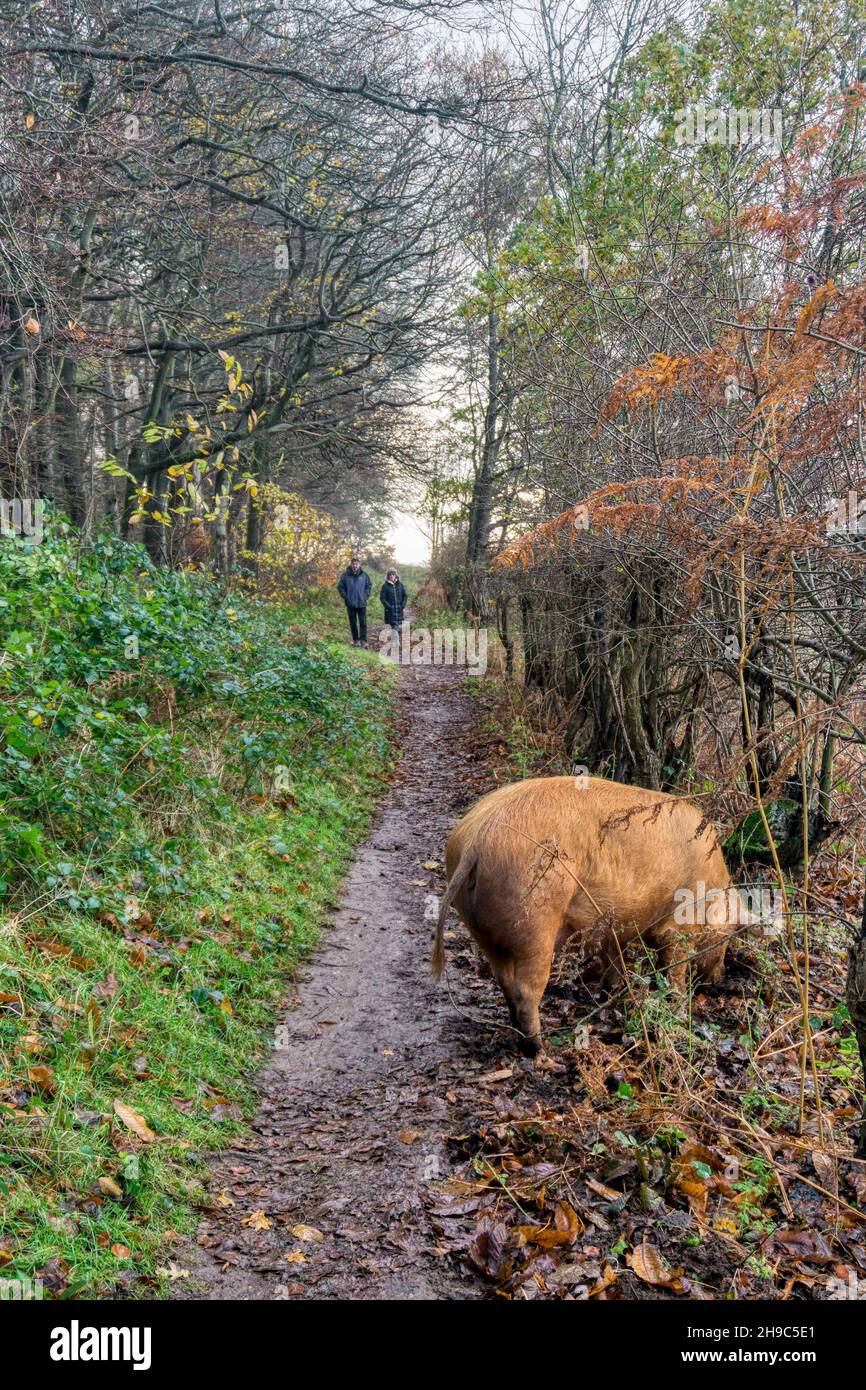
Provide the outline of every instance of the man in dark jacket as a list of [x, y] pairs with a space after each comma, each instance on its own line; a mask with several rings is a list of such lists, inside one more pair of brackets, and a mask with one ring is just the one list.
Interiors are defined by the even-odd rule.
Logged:
[[349, 565], [339, 579], [338, 590], [346, 605], [352, 637], [353, 645], [366, 645], [367, 636], [366, 619], [366, 604], [372, 590], [372, 580], [363, 570], [357, 557], [353, 557]]
[[393, 629], [397, 629], [403, 621], [404, 615], [404, 610], [407, 600], [407, 592], [396, 571], [392, 569], [387, 572], [386, 580], [380, 591], [380, 600], [383, 605], [385, 622]]

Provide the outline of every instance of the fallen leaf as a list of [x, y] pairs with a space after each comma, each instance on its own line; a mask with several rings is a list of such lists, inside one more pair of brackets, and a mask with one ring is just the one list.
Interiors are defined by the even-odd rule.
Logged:
[[91, 998], [112, 998], [119, 988], [119, 984], [115, 975], [110, 971], [104, 981], [98, 982], [92, 987], [91, 994]]
[[815, 1171], [823, 1186], [831, 1193], [835, 1193], [836, 1187], [836, 1167], [834, 1159], [819, 1150], [812, 1150], [811, 1157]]
[[264, 1210], [260, 1209], [256, 1209], [247, 1217], [243, 1219], [241, 1224], [256, 1230], [266, 1230], [270, 1229], [273, 1223], [266, 1217]]
[[30, 937], [27, 943], [34, 948], [39, 950], [46, 954], [58, 957], [68, 957], [73, 955], [73, 950], [69, 945], [52, 940], [43, 940]]
[[123, 1191], [119, 1184], [113, 1179], [107, 1176], [103, 1176], [98, 1179], [98, 1185], [101, 1192], [105, 1195], [116, 1198], [121, 1198], [123, 1195]]
[[55, 1075], [51, 1067], [43, 1064], [33, 1065], [29, 1070], [29, 1078], [40, 1090], [49, 1095], [53, 1096], [57, 1088]]
[[672, 1270], [667, 1264], [660, 1252], [649, 1241], [643, 1240], [626, 1258], [627, 1262], [637, 1276], [643, 1281], [655, 1287], [666, 1287], [678, 1292], [685, 1292], [681, 1280], [682, 1268]]
[[577, 1214], [568, 1202], [560, 1201], [557, 1206], [554, 1226], [521, 1225], [517, 1229], [526, 1241], [543, 1249], [551, 1249], [572, 1244], [583, 1227]]
[[298, 1224], [289, 1228], [291, 1234], [301, 1241], [315, 1243], [319, 1243], [323, 1241], [324, 1237], [323, 1233], [316, 1228], [303, 1224]]
[[151, 1130], [142, 1116], [119, 1100], [115, 1100], [113, 1104], [114, 1112], [124, 1125], [134, 1133], [144, 1142], [148, 1143], [153, 1141], [156, 1137], [155, 1133]]
[[792, 1258], [822, 1265], [829, 1265], [833, 1263], [833, 1257], [828, 1243], [824, 1236], [807, 1230], [785, 1231], [776, 1230], [772, 1238], [777, 1247], [781, 1247], [785, 1254]]
[[606, 1264], [601, 1276], [589, 1293], [590, 1298], [596, 1297], [603, 1293], [609, 1287], [616, 1282], [617, 1276], [617, 1272], [608, 1264]]
[[713, 1221], [713, 1229], [726, 1234], [736, 1235], [739, 1228], [735, 1219], [728, 1215], [721, 1215]]
[[490, 1278], [495, 1279], [507, 1274], [511, 1267], [509, 1252], [509, 1229], [504, 1222], [495, 1222], [486, 1218], [478, 1227], [474, 1238], [467, 1251], [468, 1258], [473, 1265]]

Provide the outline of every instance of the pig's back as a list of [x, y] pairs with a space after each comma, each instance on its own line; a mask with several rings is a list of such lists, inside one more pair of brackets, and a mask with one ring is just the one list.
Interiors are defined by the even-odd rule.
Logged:
[[499, 789], [480, 800], [458, 826], [460, 854], [472, 844], [477, 850], [482, 873], [493, 888], [496, 874], [503, 889], [506, 881], [535, 879], [547, 851], [557, 848], [563, 857], [552, 869], [554, 880], [568, 880], [570, 893], [576, 891], [602, 913], [612, 909], [620, 918], [655, 919], [670, 906], [673, 893], [680, 888], [692, 888], [701, 878], [710, 887], [728, 883], [728, 876], [713, 828], [701, 826], [702, 814], [694, 805], [671, 795], [598, 778], [551, 777], [525, 780]]

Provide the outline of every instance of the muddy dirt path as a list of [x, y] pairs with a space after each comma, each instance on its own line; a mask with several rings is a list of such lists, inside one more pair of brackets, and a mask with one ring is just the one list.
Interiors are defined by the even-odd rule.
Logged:
[[432, 1186], [450, 1171], [443, 1142], [454, 1087], [496, 1065], [490, 1038], [471, 1016], [489, 992], [472, 969], [448, 970], [448, 990], [433, 985], [429, 965], [432, 925], [424, 916], [425, 902], [444, 885], [441, 871], [423, 869], [425, 861], [442, 861], [444, 842], [455, 819], [477, 793], [470, 769], [473, 702], [464, 692], [462, 671], [440, 668], [405, 669], [401, 681], [401, 739], [405, 751], [394, 782], [347, 876], [341, 906], [302, 976], [271, 1059], [259, 1078], [261, 1105], [249, 1139], [213, 1162], [209, 1202], [194, 1245], [177, 1257], [193, 1276], [181, 1297], [211, 1299], [458, 1299], [479, 1297], [480, 1288], [439, 1250], [425, 1213]]

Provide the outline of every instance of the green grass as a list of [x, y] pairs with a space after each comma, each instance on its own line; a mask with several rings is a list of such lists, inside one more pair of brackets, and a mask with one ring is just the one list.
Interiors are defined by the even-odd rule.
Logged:
[[[329, 594], [283, 610], [220, 594], [200, 578], [155, 573], [140, 551], [111, 542], [83, 553], [61, 529], [32, 554], [0, 550], [0, 631], [7, 649], [27, 653], [5, 664], [0, 677], [0, 834], [7, 905], [0, 921], [0, 1278], [41, 1277], [47, 1296], [100, 1296], [127, 1284], [153, 1294], [172, 1255], [172, 1233], [193, 1230], [202, 1154], [229, 1144], [254, 1104], [249, 1081], [270, 1048], [280, 1000], [300, 959], [311, 949], [390, 770], [393, 672], [369, 653], [353, 653], [342, 639], [342, 610]], [[132, 627], [141, 635], [140, 657], [123, 662], [124, 638]], [[132, 1110], [148, 1127], [137, 1135], [114, 1107]], [[157, 692], [170, 682], [175, 696], [169, 711]], [[129, 683], [113, 688], [107, 674], [125, 670]]]

